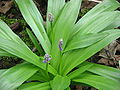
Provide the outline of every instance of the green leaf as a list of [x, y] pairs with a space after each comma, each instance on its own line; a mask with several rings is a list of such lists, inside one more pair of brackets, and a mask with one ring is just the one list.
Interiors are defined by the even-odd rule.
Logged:
[[96, 34], [88, 34], [80, 36], [79, 34], [76, 35], [71, 39], [66, 47], [66, 50], [65, 48], [64, 52], [75, 49], [84, 48], [89, 46], [99, 41], [107, 36], [107, 34], [105, 33], [98, 33]]
[[0, 21], [0, 37], [7, 39], [12, 40], [27, 47], [28, 48], [22, 40], [12, 31], [6, 23], [1, 20]]
[[[53, 27], [53, 32], [52, 36], [53, 34], [52, 38], [53, 36], [52, 42], [58, 45], [58, 41], [62, 38], [64, 41], [65, 44], [66, 42], [67, 41], [69, 36], [71, 33], [72, 28], [74, 25], [77, 19], [79, 12], [80, 7], [81, 5], [81, 1], [83, 0], [72, 0], [68, 2], [64, 7], [61, 13], [61, 14], [58, 19], [56, 23], [55, 24], [54, 29]], [[62, 30], [61, 28], [62, 26]], [[67, 18], [64, 18], [65, 17]]]
[[[31, 63], [43, 69], [44, 70], [46, 70], [46, 64], [42, 62], [42, 60], [35, 54], [29, 49], [23, 45], [17, 43], [11, 40], [7, 40], [7, 39], [0, 38], [0, 49], [2, 49], [11, 54], [18, 57], [23, 59], [26, 60], [26, 61]], [[49, 65], [48, 68], [48, 72], [49, 70], [52, 74], [56, 74], [57, 73], [55, 69]]]
[[66, 76], [65, 77], [58, 75], [53, 79], [54, 80], [50, 82], [50, 84], [52, 88], [52, 90], [65, 90], [68, 86], [69, 88], [70, 83], [70, 79]]
[[43, 82], [50, 81], [51, 78], [49, 78], [51, 77], [46, 74], [49, 73], [45, 70], [40, 69], [40, 70], [27, 80], [28, 81], [38, 81]]
[[101, 31], [115, 21], [116, 21], [116, 19], [120, 14], [120, 12], [114, 11], [110, 12], [104, 12], [96, 16], [88, 21], [84, 21], [86, 22], [81, 26], [80, 26], [78, 30], [80, 30], [76, 33], [82, 35], [83, 35], [91, 33], [97, 33]]
[[[0, 41], [1, 39], [0, 44], [1, 42], [0, 46], [0, 50], [4, 50], [5, 51], [4, 53], [8, 52], [8, 53], [21, 58], [31, 63], [32, 63], [45, 70], [46, 69], [46, 65], [43, 63], [42, 62], [37, 55], [34, 54], [27, 46], [17, 35], [13, 33], [13, 31], [7, 26], [9, 25], [6, 25], [1, 19], [0, 21]], [[51, 67], [52, 66], [49, 66], [49, 70]], [[53, 67], [53, 71], [54, 73], [54, 69]], [[3, 52], [0, 53], [3, 54]]]
[[0, 56], [10, 56], [12, 57], [15, 56], [1, 49], [0, 50]]
[[60, 51], [58, 47], [59, 43], [59, 40], [62, 39], [63, 39], [64, 42], [63, 47], [64, 49], [64, 45], [65, 46], [68, 39], [71, 33], [72, 28], [74, 25], [76, 21], [79, 11], [81, 3], [82, 0], [72, 0], [66, 4], [63, 9], [60, 16], [59, 17], [55, 24], [55, 25], [53, 29], [53, 31], [51, 35], [52, 39], [52, 48], [51, 53], [53, 57], [53, 61], [51, 61], [52, 66], [57, 70], [60, 62]]
[[19, 0], [15, 0], [18, 5], [21, 12], [24, 18], [28, 24], [29, 24], [37, 38], [41, 44], [46, 53], [50, 54], [48, 53], [50, 53], [51, 45], [50, 41], [49, 40], [46, 32], [43, 25], [43, 21], [41, 15], [38, 10], [36, 6], [35, 5], [32, 0], [21, 0], [23, 1]]
[[20, 90], [33, 86], [40, 84], [42, 83], [40, 82], [28, 82], [24, 83], [20, 86], [16, 89], [19, 90]]
[[51, 88], [49, 84], [49, 82], [44, 82], [46, 83], [30, 83], [26, 84], [19, 89], [17, 90], [51, 90]]
[[119, 17], [116, 18], [116, 21], [115, 21], [107, 27], [103, 30], [108, 30], [119, 27], [120, 25], [120, 14]]
[[109, 11], [113, 11], [119, 7], [120, 6], [120, 2], [119, 4], [116, 0], [104, 0], [103, 2], [97, 5], [86, 14], [78, 21], [74, 27], [74, 31], [73, 29], [74, 33], [73, 31], [74, 34], [78, 32], [79, 31], [81, 26], [84, 25], [86, 25], [86, 21], [88, 23], [90, 21], [95, 17], [104, 12]]
[[96, 75], [83, 74], [83, 75], [78, 78], [74, 79], [73, 80], [73, 81], [82, 83], [87, 84], [100, 90], [119, 90], [120, 88], [119, 82], [120, 84], [120, 82], [110, 79], [100, 76]]
[[86, 48], [84, 48], [76, 50], [70, 52], [66, 52], [63, 56], [60, 67], [60, 74], [65, 75], [69, 72], [74, 68], [86, 60], [99, 51], [106, 46], [111, 42], [119, 37], [120, 37], [120, 32], [119, 28], [118, 30], [116, 29], [112, 29], [114, 30], [108, 30], [103, 33], [108, 33], [108, 37], [107, 35], [105, 38], [98, 42]]
[[13, 90], [17, 88], [19, 86], [25, 81], [33, 75], [39, 70], [39, 68], [34, 66], [34, 65], [27, 63], [23, 64], [21, 64], [13, 67], [7, 70], [2, 74], [0, 76], [0, 89], [3, 90], [9, 90], [7, 89], [12, 90]]
[[[52, 26], [54, 25], [56, 21], [59, 17], [60, 13], [61, 13], [63, 8], [65, 4], [65, 0], [48, 0], [47, 14], [47, 28], [48, 36], [51, 31]], [[51, 27], [51, 22], [49, 20], [48, 14], [49, 16], [49, 14], [53, 15], [54, 21], [53, 19], [52, 25]]]
[[1, 69], [0, 71], [0, 75], [6, 71], [8, 69]]
[[33, 33], [27, 28], [28, 29], [26, 29], [29, 36], [35, 46], [41, 55], [44, 55], [44, 53], [41, 47], [40, 46], [40, 45], [37, 40]]
[[64, 90], [71, 90], [69, 86], [67, 89]]
[[87, 70], [88, 71], [93, 73], [96, 74], [100, 75], [107, 78], [120, 81], [120, 70], [118, 69], [113, 68], [101, 65], [87, 62], [83, 62], [86, 64], [90, 65], [91, 63], [92, 67]]
[[80, 67], [67, 75], [70, 79], [72, 79], [78, 76], [79, 76], [84, 72], [93, 66], [93, 64], [91, 62], [90, 64], [86, 64], [80, 65]]

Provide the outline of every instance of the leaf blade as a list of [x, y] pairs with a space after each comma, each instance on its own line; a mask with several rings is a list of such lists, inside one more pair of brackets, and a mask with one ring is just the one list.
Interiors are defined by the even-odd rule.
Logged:
[[[87, 70], [88, 71], [102, 76], [107, 78], [120, 81], [120, 76], [119, 78], [120, 74], [120, 70], [118, 69], [113, 68], [101, 65], [92, 63], [93, 67], [92, 65], [92, 67]], [[92, 64], [88, 62], [85, 62], [83, 63], [90, 64]]]
[[75, 67], [86, 60], [93, 55], [103, 48], [111, 42], [116, 39], [120, 36], [120, 32], [118, 28], [118, 30], [116, 29], [112, 29], [114, 30], [109, 30], [105, 31], [105, 33], [109, 33], [109, 35], [102, 40], [86, 48], [81, 49], [72, 51], [64, 54], [62, 60], [60, 68], [60, 73], [64, 75], [65, 75]]
[[48, 53], [50, 53], [51, 44], [48, 37], [43, 25], [43, 21], [40, 19], [42, 19], [41, 15], [35, 5], [32, 0], [21, 0], [23, 1], [19, 0], [15, 0], [18, 5], [21, 12], [24, 18], [28, 24], [29, 24], [37, 38], [41, 44], [46, 53], [50, 54]]
[[95, 43], [96, 43], [107, 36], [107, 34], [103, 33], [105, 34], [101, 33], [96, 33], [98, 34], [88, 34], [80, 36], [79, 34], [76, 35], [71, 39], [66, 47], [66, 49], [62, 52], [65, 52], [71, 50], [82, 48], [88, 47], [89, 46]]
[[[25, 86], [20, 88], [20, 89], [17, 90], [21, 90], [22, 89], [22, 90], [51, 90], [51, 88], [49, 84], [49, 82], [41, 83], [40, 84], [39, 83], [36, 83], [36, 85], [33, 83], [32, 85], [28, 83], [28, 85], [26, 83], [27, 87]], [[29, 86], [28, 86], [29, 85]], [[30, 86], [31, 85], [31, 86]]]
[[7, 70], [2, 74], [0, 76], [0, 82], [1, 80], [0, 85], [0, 89], [5, 90], [10, 89], [8, 90], [12, 90], [15, 89], [19, 86], [26, 80], [39, 70], [40, 69], [36, 67], [31, 64], [27, 64], [29, 63], [25, 64], [18, 65]]
[[72, 30], [76, 32], [73, 32], [74, 34], [78, 32], [80, 27], [86, 22], [89, 21], [96, 16], [103, 12], [109, 11], [113, 11], [119, 7], [120, 5], [116, 0], [104, 0], [103, 2], [97, 5], [86, 14], [78, 21], [74, 27], [74, 30]]
[[44, 53], [40, 46], [40, 45], [37, 40], [35, 36], [33, 34], [29, 29], [26, 29], [27, 32], [31, 40], [41, 55], [44, 55]]
[[[46, 64], [42, 62], [43, 61], [39, 58], [41, 57], [39, 57], [35, 54], [29, 49], [23, 45], [19, 44], [14, 41], [1, 38], [0, 37], [0, 41], [1, 45], [0, 43], [0, 49], [2, 49], [13, 55], [23, 59], [26, 60], [26, 61], [31, 63], [45, 70], [46, 70]], [[48, 70], [49, 72], [49, 69], [52, 74], [56, 74], [57, 73], [55, 69], [52, 67], [50, 66], [52, 65], [48, 65]]]
[[64, 7], [65, 3], [65, 0], [48, 0], [47, 14], [47, 28], [48, 36], [50, 34], [51, 30], [51, 22], [49, 20], [49, 14], [53, 15], [53, 19], [54, 17], [52, 24], [53, 25], [54, 25], [59, 16], [61, 12], [63, 7]]
[[[58, 46], [59, 44], [60, 39], [63, 39], [64, 43], [63, 46], [63, 50], [71, 33], [72, 28], [74, 25], [78, 15], [81, 3], [82, 0], [72, 0], [66, 4], [63, 9], [60, 16], [59, 17], [54, 27], [53, 26], [53, 31], [51, 35], [52, 39], [52, 46], [51, 53], [53, 57], [53, 61], [51, 61], [52, 66], [53, 66], [57, 71], [59, 66], [60, 60], [60, 51]], [[66, 17], [66, 18], [63, 17], [67, 16]], [[61, 28], [62, 26], [62, 30]]]
[[53, 90], [65, 90], [68, 86], [69, 88], [70, 83], [70, 79], [67, 77], [63, 77], [59, 75], [58, 75], [53, 79], [54, 80], [50, 82], [52, 89]]
[[95, 75], [83, 74], [85, 76], [81, 76], [81, 77], [77, 79], [77, 78], [72, 81], [84, 83], [92, 86], [98, 89], [103, 90], [113, 90], [114, 89], [119, 90], [120, 89], [119, 84], [119, 82], [118, 82], [114, 80], [113, 80], [103, 77]]

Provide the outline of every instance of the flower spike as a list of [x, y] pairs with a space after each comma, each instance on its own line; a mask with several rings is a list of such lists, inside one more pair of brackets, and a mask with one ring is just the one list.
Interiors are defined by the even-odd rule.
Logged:
[[51, 23], [52, 21], [53, 23], [54, 17], [50, 12], [48, 15], [48, 19]]
[[63, 43], [63, 39], [60, 39], [59, 44], [59, 48], [61, 52], [63, 49], [62, 47]]
[[49, 54], [45, 54], [44, 58], [43, 63], [48, 63], [48, 61], [50, 61], [52, 59], [50, 55]]

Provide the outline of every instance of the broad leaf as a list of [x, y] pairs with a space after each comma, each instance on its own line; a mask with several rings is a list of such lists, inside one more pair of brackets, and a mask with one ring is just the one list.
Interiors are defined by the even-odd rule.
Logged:
[[0, 21], [0, 37], [7, 39], [12, 40], [27, 47], [21, 39], [12, 31], [6, 23], [1, 20]]
[[107, 36], [107, 33], [98, 33], [96, 34], [91, 34], [81, 35], [81, 36], [77, 34], [78, 35], [75, 35], [69, 42], [67, 47], [66, 45], [66, 50], [65, 48], [64, 52], [75, 49], [84, 48], [89, 46], [99, 41]]
[[9, 90], [7, 89], [12, 90], [13, 90], [17, 88], [19, 86], [25, 81], [29, 78], [39, 70], [39, 68], [34, 66], [34, 65], [26, 63], [27, 64], [21, 64], [16, 66], [9, 69], [4, 72], [2, 72], [4, 73], [0, 75], [0, 89], [3, 90]]
[[120, 25], [120, 14], [119, 17], [116, 18], [116, 21], [115, 21], [107, 27], [103, 30], [106, 30], [113, 29], [114, 28], [118, 28]]
[[[59, 17], [60, 13], [61, 13], [63, 8], [65, 4], [65, 0], [48, 0], [47, 14], [47, 28], [48, 36], [51, 31], [51, 29]], [[53, 21], [51, 23], [49, 20], [50, 16], [49, 18], [50, 13], [53, 17]]]
[[26, 29], [29, 36], [31, 40], [41, 55], [44, 55], [44, 53], [41, 47], [40, 46], [40, 45], [37, 40], [33, 33], [28, 29]]
[[17, 88], [17, 90], [25, 89], [26, 88], [40, 84], [42, 83], [40, 82], [26, 82], [24, 83]]
[[[53, 37], [52, 35], [53, 39], [52, 37], [52, 42], [58, 45], [58, 41], [62, 38], [64, 41], [65, 44], [66, 42], [67, 41], [69, 36], [71, 33], [72, 28], [74, 25], [76, 21], [78, 16], [81, 3], [82, 0], [72, 0], [66, 4], [63, 9], [60, 16], [59, 17], [56, 23], [55, 24], [54, 28], [53, 29], [53, 35], [52, 33]], [[65, 17], [67, 18], [64, 18]]]
[[15, 56], [1, 49], [0, 50], [0, 56], [10, 56], [12, 57]]
[[37, 81], [44, 82], [52, 80], [51, 79], [50, 75], [49, 77], [46, 70], [44, 70], [40, 69], [40, 70], [27, 80], [28, 81]]
[[25, 85], [20, 87], [18, 90], [51, 90], [51, 88], [49, 84], [49, 82], [44, 82], [46, 83], [31, 83], [25, 84]]
[[60, 68], [60, 73], [63, 75], [65, 75], [69, 72], [74, 68], [86, 60], [99, 51], [106, 46], [111, 42], [116, 39], [120, 36], [120, 31], [116, 29], [112, 29], [114, 30], [108, 30], [103, 33], [108, 33], [108, 37], [107, 35], [105, 38], [98, 42], [86, 48], [81, 49], [72, 51], [70, 52], [66, 52], [63, 56]]
[[72, 79], [76, 77], [81, 75], [82, 73], [86, 71], [94, 65], [91, 63], [90, 64], [86, 64], [80, 65], [80, 67], [67, 75], [70, 79]]
[[46, 32], [43, 25], [43, 21], [41, 15], [35, 5], [32, 0], [21, 0], [23, 1], [19, 0], [15, 0], [18, 5], [21, 12], [24, 18], [28, 24], [29, 24], [37, 38], [41, 44], [46, 53], [50, 53], [51, 44], [49, 40]]
[[[2, 49], [11, 54], [18, 57], [24, 59], [22, 60], [26, 60], [26, 61], [31, 63], [45, 70], [46, 70], [46, 64], [42, 62], [42, 61], [39, 57], [26, 47], [23, 45], [21, 45], [11, 40], [7, 40], [7, 39], [0, 38], [0, 49]], [[54, 74], [57, 72], [53, 69], [55, 68], [52, 68], [49, 64], [48, 71], [50, 70], [51, 73]]]
[[70, 83], [70, 79], [66, 76], [65, 77], [58, 75], [53, 79], [53, 82], [52, 80], [50, 84], [52, 88], [52, 90], [65, 90], [68, 86], [69, 88]]
[[96, 75], [94, 75], [84, 74], [79, 77], [80, 78], [73, 79], [73, 81], [82, 83], [87, 84], [100, 90], [119, 90], [120, 88], [119, 82], [120, 84], [120, 82], [110, 79], [100, 76]]
[[66, 89], [64, 90], [71, 90], [71, 88], [69, 87]]
[[0, 71], [0, 75], [6, 71], [8, 69], [1, 69]]
[[110, 79], [116, 80], [120, 81], [120, 70], [118, 69], [113, 68], [101, 65], [87, 62], [84, 62], [85, 64], [90, 65], [91, 63], [92, 67], [87, 70], [87, 71], [100, 75]]
[[90, 19], [92, 19], [103, 12], [109, 11], [113, 11], [119, 7], [120, 7], [120, 4], [115, 0], [104, 0], [103, 2], [97, 5], [86, 14], [80, 19], [74, 27], [74, 28], [73, 32], [74, 31], [73, 33], [77, 33], [80, 29], [81, 26], [86, 24], [86, 22], [89, 23], [87, 22], [92, 20]]
[[88, 21], [86, 21], [83, 23], [84, 24], [79, 27], [79, 32], [78, 30], [77, 34], [82, 35], [83, 35], [91, 33], [97, 33], [101, 31], [115, 21], [116, 21], [116, 19], [120, 14], [120, 12], [114, 11], [110, 12], [104, 12], [96, 16]]
[[51, 62], [53, 67], [56, 69], [58, 69], [59, 64], [60, 60], [60, 51], [58, 47], [59, 43], [59, 40], [62, 39], [63, 39], [64, 42], [63, 47], [64, 49], [64, 45], [65, 46], [68, 39], [71, 33], [72, 28], [74, 25], [78, 16], [79, 11], [81, 3], [82, 0], [72, 0], [66, 4], [63, 9], [61, 13], [61, 14], [56, 22], [51, 35], [52, 39], [52, 44], [53, 42], [52, 46], [52, 50], [51, 53], [53, 57], [53, 61]]

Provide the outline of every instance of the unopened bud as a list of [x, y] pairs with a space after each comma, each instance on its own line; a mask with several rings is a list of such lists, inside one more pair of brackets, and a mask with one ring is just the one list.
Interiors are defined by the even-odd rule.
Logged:
[[48, 19], [51, 23], [52, 21], [53, 23], [54, 17], [50, 12], [48, 15]]
[[52, 59], [50, 55], [46, 54], [45, 54], [44, 58], [43, 63], [48, 63], [48, 61], [50, 61]]
[[63, 39], [60, 39], [59, 44], [59, 48], [61, 52], [63, 49], [62, 47], [63, 43]]

